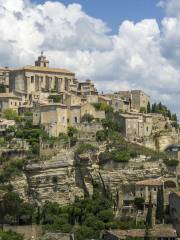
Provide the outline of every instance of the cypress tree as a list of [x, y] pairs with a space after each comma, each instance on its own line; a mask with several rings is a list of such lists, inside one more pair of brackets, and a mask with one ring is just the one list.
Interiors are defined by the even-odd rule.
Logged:
[[159, 189], [158, 187], [157, 195], [157, 199], [156, 214], [156, 219], [158, 223], [163, 223], [164, 215], [164, 198], [163, 189], [162, 185]]
[[146, 227], [147, 229], [152, 228], [153, 223], [152, 222], [152, 215], [153, 207], [151, 194], [150, 193], [149, 202], [148, 209], [146, 219]]
[[151, 113], [151, 106], [150, 102], [148, 102], [147, 109], [147, 113]]

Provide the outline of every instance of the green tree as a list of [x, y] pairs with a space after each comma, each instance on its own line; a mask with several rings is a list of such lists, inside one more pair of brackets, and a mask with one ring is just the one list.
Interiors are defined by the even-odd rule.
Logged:
[[151, 194], [150, 193], [148, 208], [146, 219], [146, 227], [147, 229], [152, 228], [152, 215], [153, 207]]
[[20, 117], [19, 117], [17, 112], [14, 110], [9, 108], [5, 110], [4, 109], [3, 116], [3, 117], [9, 120], [13, 120], [18, 121], [20, 120]]
[[164, 197], [163, 188], [162, 186], [158, 188], [157, 195], [157, 200], [156, 215], [156, 219], [159, 224], [162, 223], [163, 223], [164, 215]]
[[62, 103], [63, 99], [62, 95], [50, 95], [48, 98], [48, 99], [53, 100], [54, 103]]
[[90, 114], [84, 114], [81, 119], [81, 122], [86, 122], [90, 123], [94, 120], [94, 116]]
[[147, 109], [147, 113], [151, 113], [151, 106], [150, 102], [148, 102]]

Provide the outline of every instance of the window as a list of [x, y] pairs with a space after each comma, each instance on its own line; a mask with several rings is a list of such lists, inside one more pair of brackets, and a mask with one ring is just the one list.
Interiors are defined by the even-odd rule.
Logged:
[[78, 120], [76, 116], [74, 119], [76, 124]]
[[67, 123], [69, 123], [69, 117], [67, 120]]
[[31, 76], [31, 83], [34, 83], [34, 76]]
[[156, 187], [154, 187], [154, 191], [156, 191]]

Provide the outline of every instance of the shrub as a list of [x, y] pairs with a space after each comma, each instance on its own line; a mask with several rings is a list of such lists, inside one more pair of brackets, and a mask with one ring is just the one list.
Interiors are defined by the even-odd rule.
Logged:
[[175, 159], [168, 160], [170, 159], [164, 159], [164, 162], [167, 167], [177, 167], [179, 163], [179, 161]]
[[98, 142], [102, 142], [107, 140], [107, 135], [105, 131], [106, 130], [100, 130], [96, 132], [96, 141]]
[[15, 110], [9, 108], [5, 110], [4, 109], [3, 116], [3, 117], [9, 120], [13, 120], [18, 121], [20, 120], [20, 118]]
[[97, 215], [100, 220], [106, 223], [113, 220], [114, 216], [112, 210], [108, 209], [107, 210], [103, 210], [98, 213], [98, 215]]
[[60, 95], [50, 95], [48, 98], [48, 99], [53, 100], [54, 103], [61, 103], [63, 99], [64, 98]]
[[90, 144], [82, 144], [80, 145], [79, 145], [75, 153], [78, 155], [89, 152], [90, 153], [91, 153], [97, 150], [97, 147], [94, 146]]
[[23, 236], [15, 232], [11, 231], [5, 232], [1, 232], [0, 230], [0, 239], [3, 240], [23, 240], [24, 239]]
[[90, 114], [84, 114], [81, 119], [81, 122], [88, 122], [89, 123], [93, 121], [94, 120], [94, 116]]

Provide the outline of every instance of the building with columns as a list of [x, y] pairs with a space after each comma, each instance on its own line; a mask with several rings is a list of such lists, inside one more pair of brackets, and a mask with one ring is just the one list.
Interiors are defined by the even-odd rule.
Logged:
[[73, 89], [73, 91], [78, 88], [74, 86], [77, 85], [77, 81], [75, 78], [75, 74], [65, 69], [55, 68], [50, 68], [49, 66], [49, 62], [43, 54], [43, 51], [36, 62], [35, 60], [35, 65], [33, 66], [29, 65], [19, 69], [13, 70], [10, 73], [9, 87], [11, 92], [15, 92], [23, 94], [31, 95], [42, 92], [55, 92], [60, 93], [65, 91], [70, 92], [71, 90], [71, 85]]

